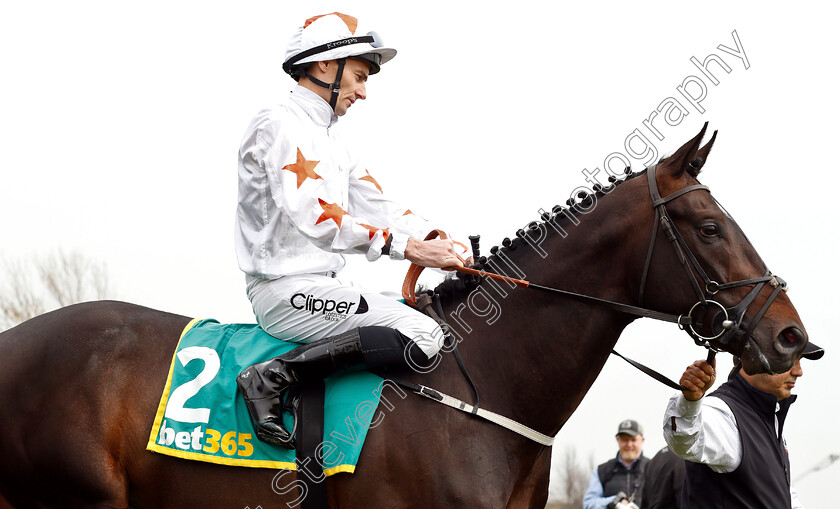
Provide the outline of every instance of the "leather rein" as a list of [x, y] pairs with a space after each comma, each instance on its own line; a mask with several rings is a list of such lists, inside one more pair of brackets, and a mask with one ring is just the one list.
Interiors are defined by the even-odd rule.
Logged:
[[[779, 292], [788, 288], [785, 281], [766, 270], [763, 276], [720, 284], [709, 277], [691, 250], [667, 212], [666, 204], [693, 191], [710, 191], [706, 185], [697, 184], [688, 186], [663, 198], [660, 194], [656, 180], [656, 166], [646, 168], [649, 191], [655, 213], [653, 228], [640, 284], [638, 302], [642, 303], [657, 236], [661, 227], [686, 273], [698, 300], [686, 314], [676, 315], [569, 291], [545, 286], [495, 273], [460, 266], [446, 269], [474, 276], [502, 281], [523, 288], [528, 288], [598, 304], [622, 313], [675, 323], [689, 334], [697, 344], [710, 350], [706, 361], [712, 363], [715, 353], [723, 349], [711, 345], [710, 341], [716, 340], [725, 347], [731, 343], [735, 346], [732, 352], [740, 356], [757, 324]], [[478, 395], [456, 350], [458, 363], [476, 393], [476, 403], [471, 405], [422, 385], [401, 383], [416, 393], [452, 407], [492, 421], [543, 445], [550, 446], [554, 439], [516, 422], [478, 407]], [[402, 294], [407, 303], [426, 311], [442, 325], [446, 324], [439, 305], [437, 314], [431, 304], [438, 298], [424, 298], [420, 307], [414, 290], [424, 267], [411, 263], [402, 287]], [[718, 292], [748, 285], [756, 285], [739, 303], [728, 308], [713, 299]], [[745, 313], [766, 283], [775, 288], [747, 327], [742, 326]], [[613, 353], [662, 383], [677, 390], [686, 389], [651, 369], [612, 350]], [[703, 325], [702, 318], [709, 305], [718, 308], [712, 323], [713, 336], [704, 336], [697, 332]], [[427, 235], [426, 240], [437, 238], [448, 239], [446, 232], [434, 230]], [[769, 371], [769, 365], [757, 347], [763, 366]], [[697, 275], [702, 279], [703, 288], [697, 279]]]
[[[786, 281], [766, 270], [763, 276], [724, 283], [719, 283], [711, 279], [692, 252], [667, 212], [666, 204], [694, 191], [710, 192], [707, 186], [699, 184], [688, 186], [663, 198], [660, 194], [656, 180], [656, 166], [646, 168], [649, 191], [655, 215], [654, 223], [640, 285], [638, 302], [642, 303], [659, 227], [663, 231], [685, 271], [698, 300], [686, 314], [675, 315], [645, 308], [551, 287], [486, 271], [463, 267], [448, 269], [482, 278], [488, 278], [509, 283], [524, 288], [529, 288], [598, 304], [626, 314], [675, 323], [692, 337], [697, 344], [716, 351], [723, 349], [711, 346], [710, 341], [715, 340], [725, 346], [734, 344], [733, 354], [740, 356], [759, 321], [779, 293], [787, 288]], [[412, 263], [408, 270], [401, 292], [407, 303], [417, 306], [415, 289], [418, 278], [424, 267]], [[718, 292], [748, 285], [756, 285], [738, 304], [728, 308], [713, 299]], [[744, 315], [765, 284], [775, 288], [748, 326], [743, 325]], [[718, 309], [713, 321], [713, 329], [720, 329], [705, 337], [697, 331], [703, 326], [701, 316], [710, 305]], [[448, 238], [445, 232], [435, 229], [425, 239]], [[697, 276], [702, 280], [702, 288]]]

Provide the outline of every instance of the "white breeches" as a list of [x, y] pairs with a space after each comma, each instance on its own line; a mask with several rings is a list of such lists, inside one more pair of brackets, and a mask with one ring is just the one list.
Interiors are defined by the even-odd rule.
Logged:
[[393, 298], [377, 293], [362, 292], [356, 288], [342, 284], [339, 280], [325, 275], [304, 274], [283, 277], [271, 280], [252, 277], [247, 277], [247, 293], [250, 300], [258, 323], [265, 331], [279, 339], [302, 343], [306, 343], [364, 326], [384, 326], [396, 329], [405, 336], [414, 341], [431, 360], [442, 347], [443, 335], [439, 326], [433, 319], [404, 304]]

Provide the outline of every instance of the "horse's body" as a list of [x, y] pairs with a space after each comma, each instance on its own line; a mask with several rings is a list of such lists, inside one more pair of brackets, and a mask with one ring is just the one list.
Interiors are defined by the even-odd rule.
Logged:
[[[225, 507], [282, 507], [299, 495], [291, 472], [221, 466], [155, 454], [144, 450], [178, 337], [190, 319], [116, 301], [75, 305], [33, 319], [0, 335], [0, 494], [15, 507], [150, 507], [154, 508]], [[574, 411], [598, 375], [618, 337], [634, 317], [597, 304], [486, 282], [477, 287], [459, 287], [457, 280], [444, 283], [443, 311], [460, 341], [459, 348], [481, 395], [481, 406], [514, 419], [548, 435], [555, 435]], [[463, 507], [502, 508], [543, 507], [547, 499], [551, 449], [487, 422], [411, 394], [403, 398], [390, 391], [381, 424], [370, 431], [355, 474], [338, 474], [326, 479], [331, 507]], [[521, 240], [504, 257], [523, 274], [542, 284], [671, 313], [685, 313], [697, 299], [667, 240], [661, 234], [655, 241], [648, 275], [643, 277], [654, 214], [644, 178], [632, 178], [603, 196], [589, 214], [577, 214], [580, 224], [557, 221], [567, 235], [551, 234], [536, 248]], [[706, 192], [690, 192], [669, 204], [669, 212], [706, 271], [723, 282], [763, 275], [764, 267], [750, 245]], [[752, 334], [773, 370], [787, 369], [808, 339], [788, 298], [780, 293]], [[703, 132], [658, 166], [657, 181], [663, 197], [697, 182], [685, 168], [698, 155], [707, 157], [709, 146], [699, 149]], [[400, 376], [471, 402], [472, 392], [450, 354], [430, 374], [407, 373]], [[750, 290], [741, 286], [718, 297], [730, 307]], [[696, 233], [712, 222], [720, 229], [717, 236]], [[508, 267], [498, 255], [491, 258], [487, 269]], [[752, 314], [766, 299], [758, 299], [746, 315]], [[645, 287], [644, 302], [638, 302], [640, 285]], [[745, 359], [745, 366], [757, 366], [756, 360]]]

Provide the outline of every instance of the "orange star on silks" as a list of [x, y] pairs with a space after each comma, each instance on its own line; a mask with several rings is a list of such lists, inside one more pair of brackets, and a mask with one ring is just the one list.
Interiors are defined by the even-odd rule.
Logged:
[[376, 180], [372, 177], [367, 169], [365, 171], [367, 175], [367, 176], [359, 178], [359, 180], [362, 180], [371, 182], [378, 189], [380, 193], [384, 193], [381, 187]]
[[338, 228], [341, 228], [342, 216], [348, 213], [335, 203], [328, 203], [319, 198], [318, 200], [320, 205], [324, 211], [319, 217], [315, 223], [316, 225], [324, 221], [332, 220], [337, 224]]
[[304, 181], [308, 178], [317, 179], [322, 179], [322, 177], [314, 172], [314, 169], [320, 161], [311, 161], [306, 159], [299, 148], [297, 150], [297, 161], [294, 163], [286, 165], [281, 169], [290, 171], [297, 175], [297, 188], [299, 189]]
[[414, 215], [420, 218], [421, 219], [425, 220], [422, 216], [418, 216], [413, 212], [409, 209], [408, 209], [401, 215], [405, 216], [410, 215]]
[[[372, 239], [376, 232], [383, 229], [369, 225], [361, 223], [356, 223], [365, 228], [369, 230], [369, 240]], [[386, 228], [383, 230], [384, 238], [387, 241], [390, 229]]]

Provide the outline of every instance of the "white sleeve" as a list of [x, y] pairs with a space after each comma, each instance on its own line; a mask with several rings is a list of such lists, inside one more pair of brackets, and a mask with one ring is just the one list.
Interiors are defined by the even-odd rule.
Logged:
[[276, 204], [290, 219], [298, 231], [319, 248], [334, 253], [363, 253], [371, 261], [378, 258], [389, 234], [388, 226], [378, 224], [363, 215], [357, 215], [343, 209], [339, 204], [323, 199], [328, 194], [326, 181], [318, 174], [320, 161], [311, 160], [288, 138], [277, 135], [277, 125], [269, 129], [257, 128], [254, 133], [255, 141], [246, 155], [259, 164], [264, 164], [270, 193]]
[[704, 397], [697, 401], [687, 401], [682, 393], [677, 393], [669, 400], [664, 417], [663, 428], [663, 435], [667, 444], [680, 457], [690, 461], [707, 465], [715, 472], [726, 473], [734, 471], [740, 464], [742, 456], [742, 447], [735, 417], [728, 405], [722, 399], [715, 397]]
[[[433, 229], [425, 219], [417, 215], [407, 208], [389, 199], [383, 192], [381, 187], [365, 167], [357, 163], [350, 175], [350, 187], [349, 191], [350, 213], [365, 216], [377, 227], [388, 231], [389, 235], [393, 237], [391, 247], [391, 257], [395, 259], [403, 259], [405, 247], [410, 237], [421, 241]], [[387, 235], [379, 244], [372, 244], [381, 248], [387, 239]]]

